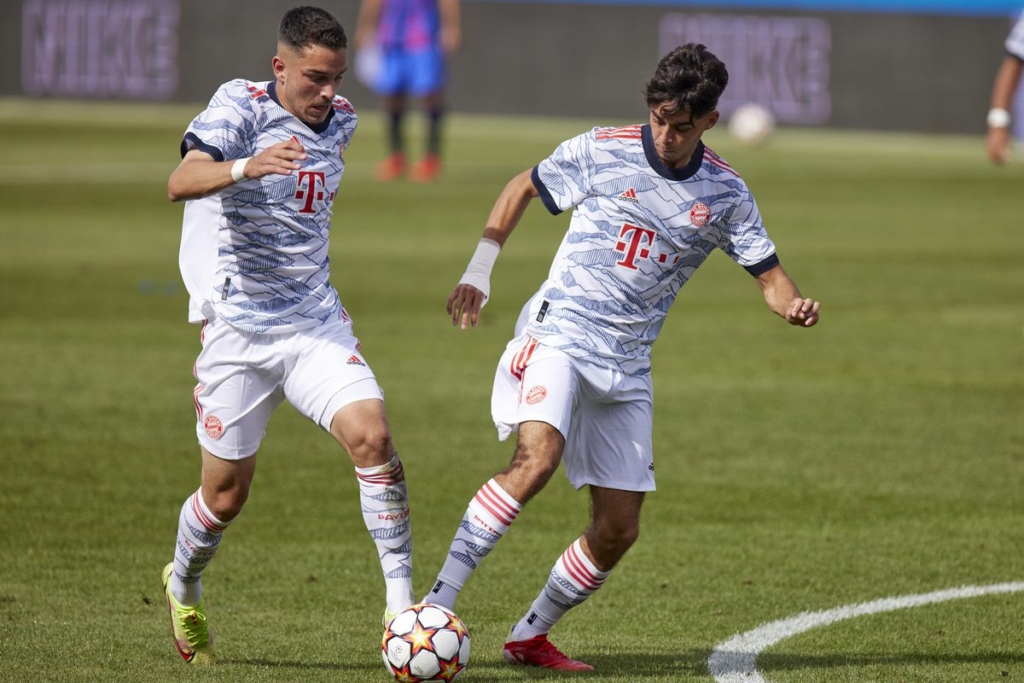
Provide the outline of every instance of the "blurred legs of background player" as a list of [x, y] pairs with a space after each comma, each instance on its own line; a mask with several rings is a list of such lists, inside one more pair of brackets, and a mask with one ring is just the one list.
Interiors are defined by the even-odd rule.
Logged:
[[[394, 181], [406, 173], [407, 161], [405, 138], [405, 120], [411, 99], [419, 99], [426, 121], [426, 142], [424, 156], [409, 169], [409, 179], [415, 182], [429, 182], [437, 177], [441, 169], [441, 132], [444, 115], [444, 97], [441, 85], [443, 74], [442, 56], [438, 54], [397, 53], [391, 56], [385, 55], [382, 82], [378, 89], [386, 93], [383, 97], [387, 121], [387, 139], [389, 155], [376, 169], [376, 179], [383, 181]], [[411, 87], [389, 87], [393, 82], [408, 81]]]

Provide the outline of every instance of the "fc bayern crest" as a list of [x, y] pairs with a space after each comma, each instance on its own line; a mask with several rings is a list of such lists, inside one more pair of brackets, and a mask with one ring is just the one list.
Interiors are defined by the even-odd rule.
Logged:
[[223, 433], [223, 425], [221, 420], [217, 417], [213, 415], [210, 415], [205, 418], [204, 427], [207, 434], [214, 439], [219, 439]]
[[697, 227], [702, 227], [708, 224], [711, 214], [710, 208], [706, 204], [699, 202], [691, 207], [690, 212], [690, 218], [693, 225]]

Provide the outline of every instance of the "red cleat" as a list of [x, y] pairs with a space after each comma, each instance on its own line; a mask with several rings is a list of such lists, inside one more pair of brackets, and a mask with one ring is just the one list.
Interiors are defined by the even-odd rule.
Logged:
[[387, 182], [394, 181], [400, 178], [403, 174], [405, 170], [405, 156], [399, 153], [394, 153], [378, 164], [375, 171], [375, 177], [378, 181]]
[[549, 641], [546, 634], [543, 634], [524, 641], [511, 641], [504, 643], [503, 654], [506, 660], [511, 663], [567, 671], [594, 671], [593, 667], [583, 662], [570, 659]]
[[441, 173], [441, 164], [440, 157], [435, 154], [429, 154], [414, 165], [411, 171], [410, 178], [413, 182], [417, 182], [421, 183], [435, 181]]

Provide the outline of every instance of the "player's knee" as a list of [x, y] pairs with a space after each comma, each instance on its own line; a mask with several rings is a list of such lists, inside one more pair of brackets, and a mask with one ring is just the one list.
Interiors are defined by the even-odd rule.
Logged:
[[615, 556], [616, 560], [632, 547], [639, 538], [639, 525], [632, 523], [610, 523], [595, 527], [596, 545], [607, 550], [610, 555]]
[[351, 457], [356, 466], [365, 467], [385, 464], [390, 461], [393, 455], [393, 447], [389, 430], [385, 424], [378, 424], [374, 425], [367, 425], [356, 434], [350, 436], [347, 446]]
[[518, 444], [509, 471], [515, 471], [535, 485], [543, 486], [557, 470], [560, 461], [559, 457], [549, 452], [545, 449], [530, 445]]
[[239, 515], [247, 500], [249, 492], [248, 486], [237, 484], [207, 494], [204, 490], [204, 501], [212, 514], [220, 521], [226, 523], [231, 522]]

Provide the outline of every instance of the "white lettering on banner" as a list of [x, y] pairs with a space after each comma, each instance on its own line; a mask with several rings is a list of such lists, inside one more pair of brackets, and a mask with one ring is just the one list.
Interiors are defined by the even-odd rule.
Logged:
[[718, 107], [726, 117], [741, 104], [755, 102], [770, 108], [778, 121], [785, 123], [825, 124], [831, 116], [830, 71], [831, 29], [826, 21], [819, 18], [669, 13], [662, 17], [659, 28], [660, 54], [665, 54], [679, 45], [690, 42], [703, 43], [726, 64], [730, 75], [729, 84]]
[[29, 95], [59, 95], [65, 97], [141, 99], [170, 99], [178, 87], [178, 28], [180, 12], [177, 0], [27, 0], [23, 5], [22, 26], [22, 89]]

